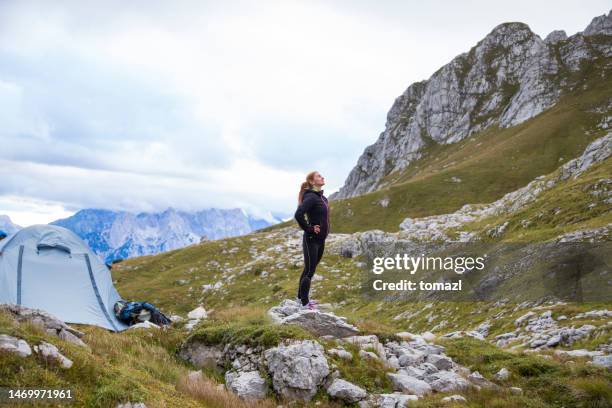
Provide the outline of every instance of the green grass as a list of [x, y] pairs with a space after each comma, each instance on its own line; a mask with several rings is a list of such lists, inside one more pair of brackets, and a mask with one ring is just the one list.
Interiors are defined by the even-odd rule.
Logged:
[[0, 386], [33, 388], [37, 387], [71, 389], [75, 399], [74, 406], [92, 407], [111, 406], [128, 401], [135, 402], [144, 402], [150, 407], [180, 406], [189, 407], [201, 406], [196, 400], [176, 390], [175, 385], [188, 372], [188, 367], [176, 358], [173, 351], [181, 341], [182, 334], [178, 330], [158, 331], [133, 331], [120, 334], [114, 334], [100, 328], [84, 326], [79, 328], [85, 333], [83, 340], [90, 346], [89, 350], [49, 335], [37, 327], [26, 324], [15, 324], [9, 316], [0, 312], [0, 333], [15, 336], [24, 339], [32, 346], [44, 341], [53, 344], [75, 364], [69, 369], [63, 369], [51, 362], [43, 360], [33, 353], [30, 357], [22, 358], [10, 353], [0, 353]]
[[[570, 364], [552, 358], [548, 359], [537, 355], [521, 353], [511, 353], [503, 351], [488, 343], [468, 338], [443, 341], [448, 355], [461, 364], [481, 373], [485, 378], [490, 378], [504, 366], [510, 371], [511, 377], [500, 385], [512, 385], [523, 389], [523, 396], [518, 397], [509, 395], [500, 398], [499, 403], [492, 403], [479, 394], [471, 395], [476, 401], [480, 400], [483, 405], [478, 404], [472, 406], [518, 406], [519, 399], [525, 406], [542, 407], [575, 407], [579, 408], [608, 407], [612, 405], [612, 373], [602, 368], [578, 362]], [[504, 401], [507, 397], [509, 401]]]

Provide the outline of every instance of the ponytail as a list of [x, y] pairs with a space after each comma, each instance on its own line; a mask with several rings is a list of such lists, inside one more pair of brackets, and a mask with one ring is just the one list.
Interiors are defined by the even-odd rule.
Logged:
[[300, 189], [298, 196], [298, 205], [302, 205], [303, 196], [306, 190], [310, 188], [312, 188], [313, 184], [312, 183], [314, 179], [315, 174], [318, 173], [315, 171], [311, 171], [306, 177], [306, 181], [305, 181], [301, 184]]

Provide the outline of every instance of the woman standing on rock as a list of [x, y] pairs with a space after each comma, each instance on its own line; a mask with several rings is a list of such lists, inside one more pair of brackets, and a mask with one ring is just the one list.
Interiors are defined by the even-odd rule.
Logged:
[[303, 241], [304, 263], [304, 269], [299, 280], [298, 298], [303, 306], [312, 309], [316, 309], [316, 303], [309, 299], [310, 284], [315, 272], [317, 266], [323, 254], [325, 244], [325, 240], [328, 234], [330, 225], [329, 218], [329, 207], [327, 198], [324, 196], [322, 188], [325, 184], [325, 179], [319, 172], [313, 171], [306, 176], [306, 181], [302, 183], [298, 197], [298, 207], [295, 213], [295, 217], [300, 227], [304, 230]]

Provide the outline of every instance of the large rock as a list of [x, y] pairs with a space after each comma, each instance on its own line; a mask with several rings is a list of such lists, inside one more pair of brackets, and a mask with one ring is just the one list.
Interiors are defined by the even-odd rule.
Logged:
[[32, 354], [31, 348], [25, 340], [15, 337], [3, 334], [0, 334], [0, 350], [15, 354], [21, 357], [26, 357]]
[[330, 385], [327, 389], [328, 394], [334, 398], [336, 398], [348, 403], [354, 403], [361, 400], [365, 398], [367, 394], [365, 390], [345, 380], [341, 379], [335, 379]]
[[592, 360], [592, 363], [596, 365], [608, 368], [612, 368], [612, 355], [607, 355], [603, 356], [594, 356]]
[[188, 319], [206, 319], [207, 317], [207, 312], [204, 307], [200, 306], [191, 311], [187, 314]]
[[241, 398], [247, 400], [257, 400], [265, 398], [268, 392], [268, 386], [265, 380], [258, 371], [237, 372], [229, 371], [225, 375], [226, 387]]
[[21, 323], [27, 322], [41, 328], [47, 333], [53, 335], [62, 339], [80, 346], [87, 347], [85, 343], [81, 339], [84, 334], [64, 323], [63, 321], [47, 312], [39, 309], [35, 309], [13, 304], [1, 304], [0, 310], [9, 314], [12, 318]]
[[393, 384], [395, 390], [412, 394], [419, 396], [422, 396], [431, 392], [432, 388], [428, 383], [424, 381], [408, 375], [400, 374], [388, 373], [388, 376], [391, 380]]
[[455, 372], [449, 371], [438, 371], [440, 372], [433, 373], [427, 376], [426, 380], [430, 385], [434, 391], [441, 392], [451, 392], [464, 389], [469, 387], [470, 383], [464, 378], [460, 375]]
[[56, 346], [46, 342], [42, 342], [38, 345], [34, 347], [34, 351], [46, 360], [53, 361], [58, 364], [64, 369], [68, 369], [73, 366], [73, 362], [62, 354], [59, 351]]
[[292, 400], [308, 401], [316, 394], [318, 386], [321, 385], [330, 372], [323, 348], [319, 343], [311, 340], [297, 341], [287, 345], [282, 345], [269, 349], [264, 352], [266, 364], [270, 373], [275, 391], [283, 397]]
[[376, 394], [372, 395], [365, 400], [364, 401], [360, 401], [359, 406], [361, 408], [405, 408], [409, 407], [410, 401], [418, 401], [418, 396], [414, 395], [410, 395], [398, 393], [394, 393], [392, 394]]
[[211, 346], [203, 343], [195, 339], [191, 339], [184, 343], [179, 352], [179, 356], [183, 359], [190, 362], [197, 367], [206, 367], [210, 368], [212, 367], [223, 366], [223, 359], [224, 355], [223, 350], [216, 346]]
[[347, 323], [345, 318], [336, 316], [332, 313], [328, 313], [315, 310], [302, 309], [299, 303], [292, 300], [284, 300], [280, 305], [272, 308], [268, 311], [268, 315], [272, 318], [273, 321], [279, 324], [288, 324], [299, 325], [310, 332], [319, 336], [332, 336], [338, 338], [356, 335], [359, 331], [356, 327]]

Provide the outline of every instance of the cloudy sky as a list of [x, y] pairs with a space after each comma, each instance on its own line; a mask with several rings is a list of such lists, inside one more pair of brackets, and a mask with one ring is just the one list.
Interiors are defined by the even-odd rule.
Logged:
[[565, 29], [569, 35], [584, 29], [593, 17], [608, 12], [609, 1], [522, 1], [503, 2], [485, 1], [154, 1], [17, 1], [1, 0], [0, 5], [0, 213], [25, 226], [67, 216], [82, 208], [103, 208], [153, 212], [170, 206], [187, 210], [242, 207], [254, 213], [293, 211], [298, 186], [307, 172], [316, 168], [328, 178], [327, 192], [338, 190], [364, 148], [383, 130], [387, 109], [410, 83], [428, 78], [435, 70], [469, 48], [501, 22], [523, 21], [542, 37], [554, 29]]

